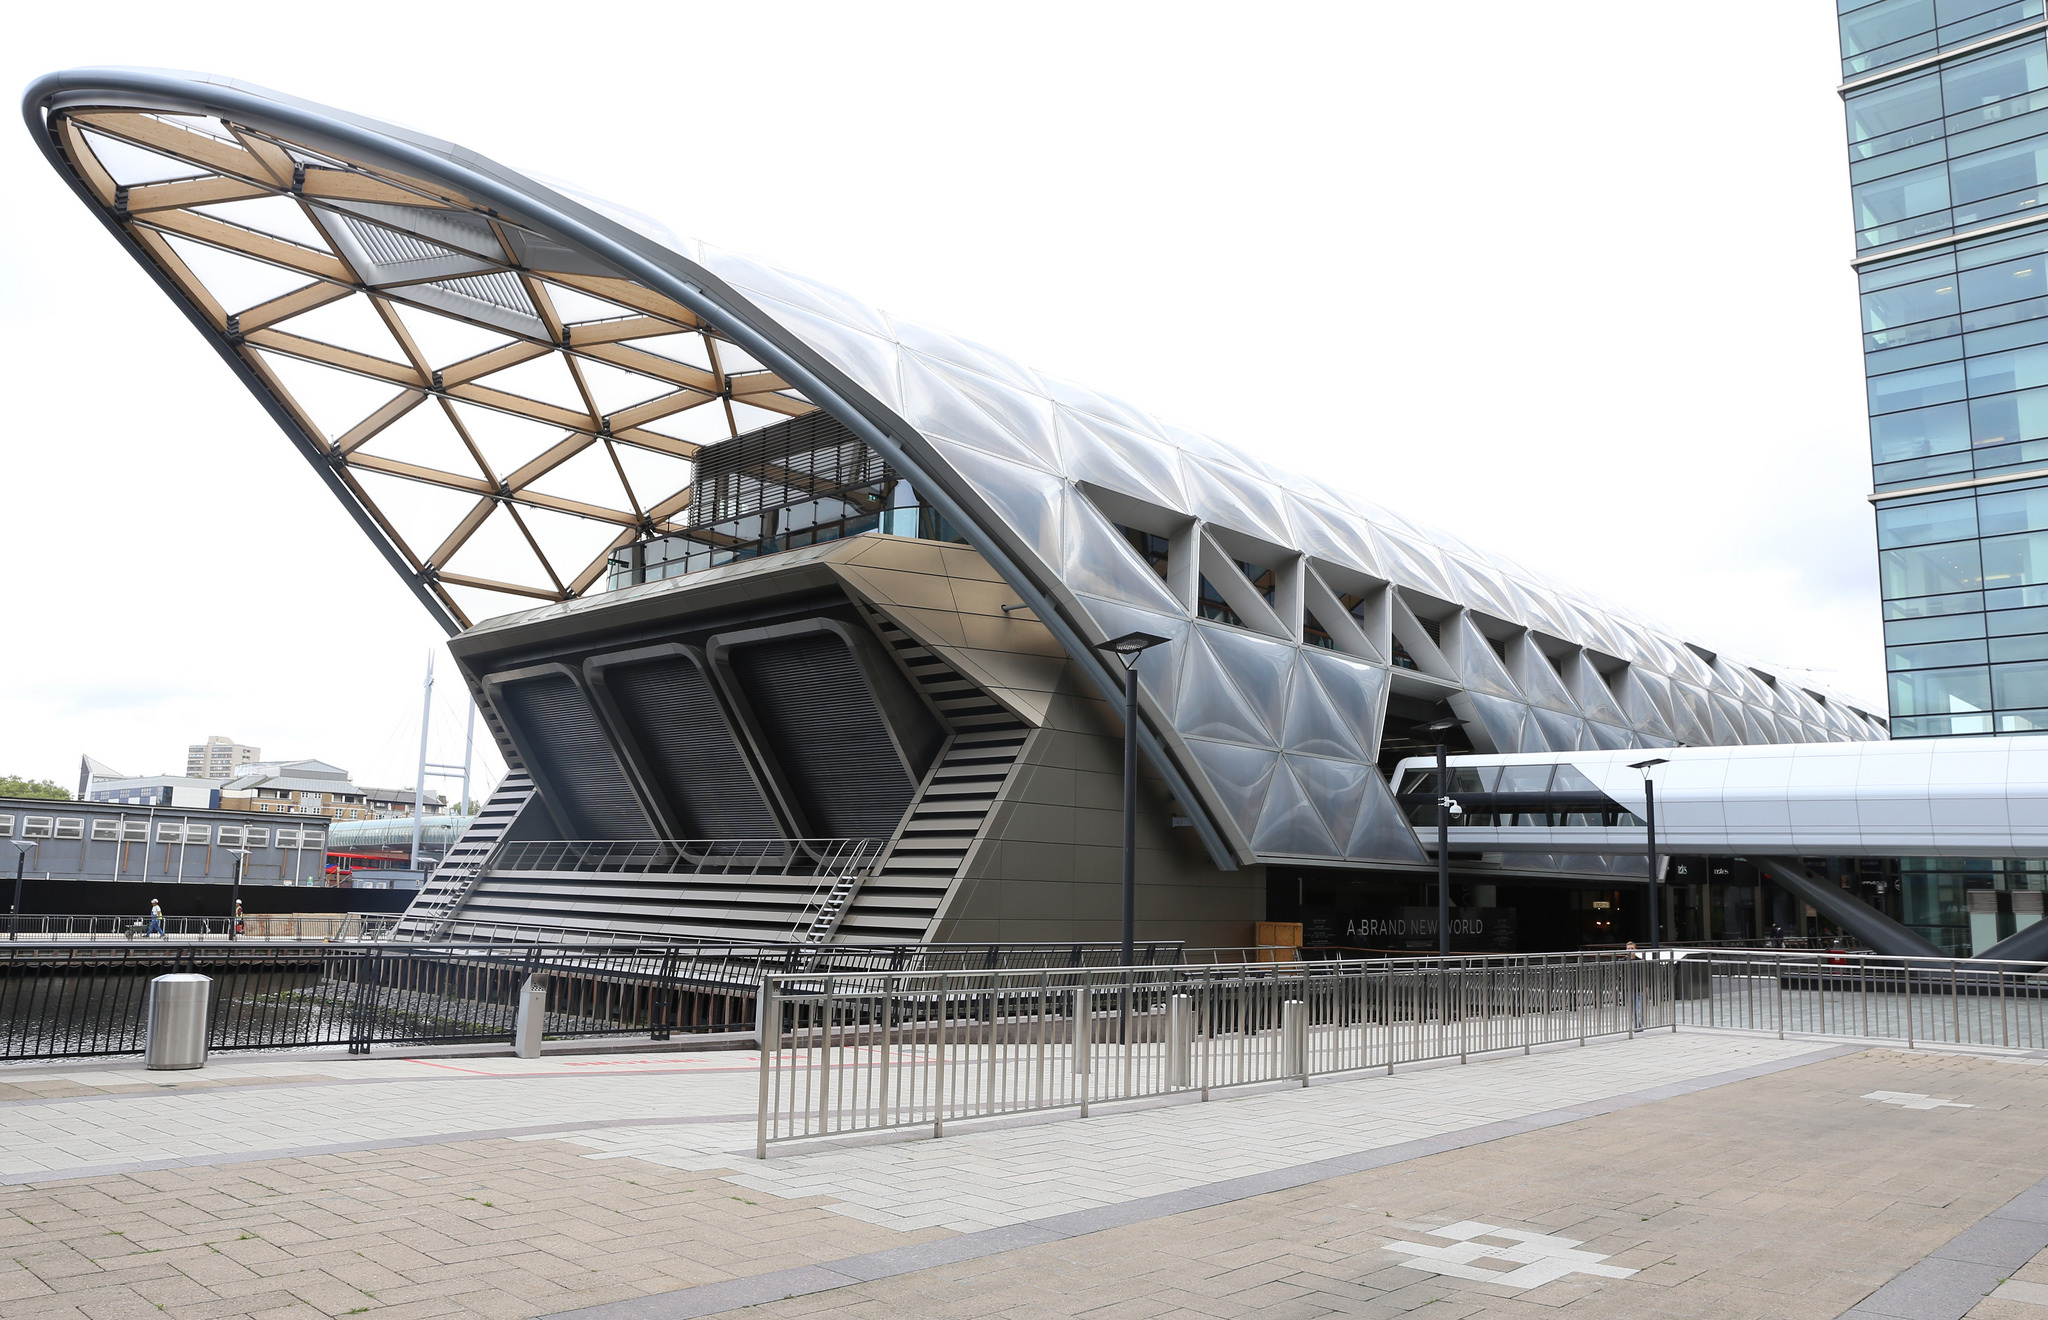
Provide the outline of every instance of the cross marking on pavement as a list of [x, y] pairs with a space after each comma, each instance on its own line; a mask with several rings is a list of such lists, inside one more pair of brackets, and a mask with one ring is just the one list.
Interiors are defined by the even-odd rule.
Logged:
[[[1578, 1250], [1581, 1241], [1471, 1221], [1465, 1221], [1442, 1228], [1427, 1230], [1426, 1236], [1453, 1239], [1455, 1246], [1396, 1241], [1385, 1244], [1384, 1250], [1411, 1257], [1400, 1264], [1434, 1274], [1521, 1289], [1531, 1288], [1577, 1273], [1617, 1279], [1631, 1276], [1638, 1271], [1604, 1264], [1606, 1255]], [[1518, 1266], [1509, 1270], [1485, 1268], [1473, 1263], [1480, 1260], [1499, 1261]], [[1498, 1238], [1511, 1245], [1490, 1245], [1476, 1240], [1483, 1237]]]
[[1944, 1107], [1969, 1108], [1975, 1106], [1923, 1094], [1886, 1091], [1876, 1091], [1859, 1097], [1910, 1109], [1926, 1110]]

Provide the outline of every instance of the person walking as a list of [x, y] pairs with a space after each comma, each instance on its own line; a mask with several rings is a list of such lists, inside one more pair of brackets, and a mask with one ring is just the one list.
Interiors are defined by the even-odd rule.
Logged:
[[244, 933], [244, 914], [242, 900], [236, 899], [233, 905], [233, 930], [238, 937]]
[[152, 898], [151, 903], [147, 933], [151, 935], [161, 935], [165, 934], [164, 917], [160, 904], [158, 900]]

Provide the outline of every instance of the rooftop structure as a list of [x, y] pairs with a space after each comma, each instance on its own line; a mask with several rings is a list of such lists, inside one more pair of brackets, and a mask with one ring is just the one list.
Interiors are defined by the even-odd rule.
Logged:
[[233, 778], [243, 766], [262, 760], [260, 748], [239, 744], [224, 735], [210, 735], [204, 743], [189, 746], [186, 774], [191, 777], [219, 780]]
[[[359, 787], [350, 782], [347, 771], [316, 760], [245, 765], [242, 773], [218, 788], [221, 806], [248, 811], [320, 815], [339, 821], [381, 819], [398, 814], [412, 815], [414, 794], [411, 788], [388, 790]], [[445, 810], [445, 800], [439, 793], [426, 794], [422, 809], [429, 814]]]
[[209, 808], [219, 806], [221, 784], [219, 780], [186, 776], [149, 776], [94, 777], [84, 800], [127, 804]]

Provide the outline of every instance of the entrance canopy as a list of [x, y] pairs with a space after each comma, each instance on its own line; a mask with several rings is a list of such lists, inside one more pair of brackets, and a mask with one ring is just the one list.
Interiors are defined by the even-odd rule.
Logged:
[[[1658, 845], [1664, 854], [2013, 858], [2048, 856], [2048, 738], [2031, 735], [1876, 742], [1680, 748], [1627, 752], [1452, 757], [1451, 794], [1486, 808], [1452, 820], [1451, 847], [1457, 851], [1548, 854], [1642, 852], [1645, 776], [1630, 765], [1653, 756], [1666, 760], [1654, 768]], [[1434, 759], [1410, 758], [1397, 766], [1396, 784], [1424, 847], [1435, 848]], [[1518, 796], [1526, 792], [1564, 795], [1548, 808]], [[1625, 822], [1600, 809], [1603, 798], [1628, 814]]]

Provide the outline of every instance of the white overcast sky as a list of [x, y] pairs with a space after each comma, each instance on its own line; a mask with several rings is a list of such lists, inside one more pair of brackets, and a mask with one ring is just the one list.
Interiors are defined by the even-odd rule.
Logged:
[[[115, 2], [16, 10], [0, 53], [0, 84], [92, 63], [214, 71], [422, 129], [660, 217], [678, 232], [749, 252], [1344, 486], [1747, 655], [1792, 667], [1885, 709], [1834, 21], [1826, 0], [1411, 4], [705, 4], [265, 6], [233, 12]], [[180, 772], [186, 744], [219, 732], [280, 755], [323, 757], [375, 785], [411, 784], [422, 668], [438, 630], [227, 370], [63, 186], [18, 127], [0, 132], [0, 325], [9, 409], [0, 437], [0, 772], [74, 781], [81, 751], [133, 773]], [[443, 682], [434, 759], [459, 759], [461, 690]]]

